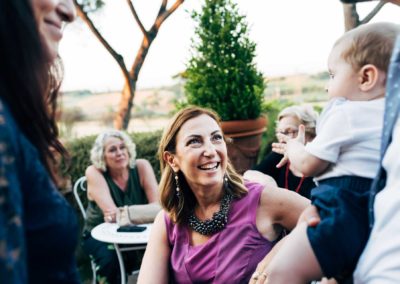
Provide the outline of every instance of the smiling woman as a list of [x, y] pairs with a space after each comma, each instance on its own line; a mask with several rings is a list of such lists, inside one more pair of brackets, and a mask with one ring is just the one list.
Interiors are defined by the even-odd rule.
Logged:
[[161, 202], [165, 211], [159, 213], [155, 221], [140, 272], [138, 283], [247, 283], [255, 269], [257, 264], [270, 250], [279, 238], [284, 228], [292, 229], [300, 213], [308, 204], [307, 200], [288, 191], [279, 190], [273, 187], [264, 190], [262, 185], [254, 183], [244, 183], [240, 175], [235, 172], [227, 157], [227, 150], [224, 135], [221, 129], [218, 116], [212, 111], [196, 107], [191, 107], [182, 110], [176, 114], [165, 129], [160, 143], [159, 152], [162, 174], [160, 185]]
[[[312, 177], [304, 177], [302, 173], [297, 170], [289, 163], [282, 167], [276, 167], [282, 159], [283, 155], [273, 152], [271, 152], [257, 165], [251, 170], [244, 172], [244, 178], [252, 181], [267, 182], [272, 178], [280, 188], [285, 188], [294, 191], [307, 198], [310, 198], [311, 189], [315, 187], [315, 184]], [[306, 142], [310, 142], [314, 139], [316, 130], [316, 121], [318, 117], [318, 113], [311, 106], [303, 105], [295, 105], [283, 109], [278, 115], [276, 125], [276, 135], [279, 142], [283, 142], [280, 138], [281, 134], [286, 135], [291, 138], [295, 138], [298, 134], [299, 125], [304, 125], [306, 130]]]
[[51, 19], [59, 24], [72, 21], [75, 16], [72, 0], [20, 0], [16, 1], [0, 0], [0, 47], [1, 53], [0, 76], [0, 248], [0, 283], [79, 283], [75, 260], [75, 249], [78, 241], [77, 237], [78, 225], [74, 211], [57, 189], [57, 172], [54, 166], [59, 155], [65, 155], [66, 151], [57, 138], [58, 132], [55, 121], [56, 103], [60, 81], [54, 73], [58, 51], [58, 44], [62, 36], [62, 30], [58, 31], [58, 37], [50, 37], [45, 27], [47, 19]]
[[36, 21], [38, 24], [38, 28], [40, 33], [43, 46], [47, 49], [47, 53], [50, 60], [55, 60], [58, 54], [58, 48], [61, 38], [62, 40], [64, 23], [72, 21], [75, 18], [76, 14], [72, 1], [66, 0], [61, 1], [47, 0], [32, 0], [32, 5], [34, 10]]

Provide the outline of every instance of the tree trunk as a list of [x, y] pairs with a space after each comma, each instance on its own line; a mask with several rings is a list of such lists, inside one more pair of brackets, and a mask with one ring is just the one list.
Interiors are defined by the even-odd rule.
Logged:
[[131, 81], [131, 86], [130, 88], [129, 83], [125, 83], [124, 87], [121, 94], [121, 97], [117, 113], [114, 120], [114, 128], [118, 129], [122, 129], [126, 130], [128, 128], [131, 117], [131, 111], [133, 107], [133, 100], [136, 89], [136, 81], [130, 79]]
[[[149, 36], [143, 39], [141, 45], [131, 69], [129, 73], [129, 79], [126, 79], [121, 98], [119, 106], [118, 112], [114, 120], [114, 127], [117, 129], [122, 129], [126, 130], [128, 128], [131, 116], [131, 110], [134, 105], [133, 101], [136, 89], [136, 84], [139, 74], [149, 50], [150, 46], [157, 34], [157, 32], [152, 32], [154, 33], [149, 33]], [[132, 85], [129, 88], [129, 82]]]
[[345, 31], [348, 31], [356, 27], [360, 24], [359, 17], [358, 12], [357, 14], [356, 4], [343, 4], [344, 21]]
[[133, 64], [129, 72], [125, 64], [122, 56], [116, 52], [97, 29], [87, 14], [94, 11], [85, 9], [90, 3], [98, 5], [91, 0], [83, 1], [74, 0], [74, 3], [80, 16], [101, 43], [113, 57], [116, 62], [119, 65], [125, 79], [125, 84], [121, 94], [119, 109], [114, 120], [114, 127], [117, 129], [122, 129], [127, 130], [131, 116], [131, 112], [133, 105], [133, 101], [136, 89], [136, 85], [140, 71], [147, 55], [151, 44], [157, 35], [159, 29], [162, 24], [185, 0], [176, 0], [168, 10], [167, 8], [168, 0], [162, 0], [156, 19], [149, 31], [146, 30], [140, 20], [131, 0], [127, 0], [128, 5], [135, 20], [143, 35], [143, 39]]
[[359, 15], [357, 11], [356, 4], [344, 4], [343, 2], [344, 23], [345, 27], [345, 31], [348, 31], [358, 26], [369, 22], [382, 8], [388, 2], [384, 0], [380, 1], [379, 1], [372, 11], [366, 16], [365, 15], [364, 19], [360, 20]]

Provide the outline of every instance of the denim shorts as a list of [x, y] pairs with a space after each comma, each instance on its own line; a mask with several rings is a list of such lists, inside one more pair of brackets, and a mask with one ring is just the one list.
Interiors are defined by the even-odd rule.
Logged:
[[351, 275], [364, 248], [367, 242], [369, 234], [368, 219], [368, 208], [369, 190], [373, 179], [351, 176], [343, 176], [341, 177], [329, 178], [319, 182], [319, 186], [315, 188], [311, 191], [311, 198], [312, 204], [316, 206], [320, 215], [321, 221], [316, 227], [307, 227], [307, 233], [311, 246], [325, 276], [329, 278], [334, 277], [338, 280], [344, 279]]

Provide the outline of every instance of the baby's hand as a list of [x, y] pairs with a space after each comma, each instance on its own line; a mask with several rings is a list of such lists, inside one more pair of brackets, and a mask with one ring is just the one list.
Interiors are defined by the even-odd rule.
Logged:
[[277, 137], [280, 142], [276, 143], [272, 143], [272, 151], [276, 152], [276, 153], [284, 155], [284, 156], [281, 160], [277, 165], [276, 167], [279, 168], [283, 166], [288, 162], [287, 149], [290, 148], [292, 143], [294, 142], [298, 142], [304, 145], [305, 143], [305, 129], [304, 125], [300, 125], [298, 131], [298, 136], [294, 138], [290, 138], [289, 136], [279, 133], [278, 132]]

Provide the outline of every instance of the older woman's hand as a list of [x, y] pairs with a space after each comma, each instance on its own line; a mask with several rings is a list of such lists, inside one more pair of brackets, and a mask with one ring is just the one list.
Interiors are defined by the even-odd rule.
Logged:
[[104, 211], [104, 221], [108, 223], [115, 223], [116, 221], [116, 215], [117, 213], [115, 209], [108, 209]]

